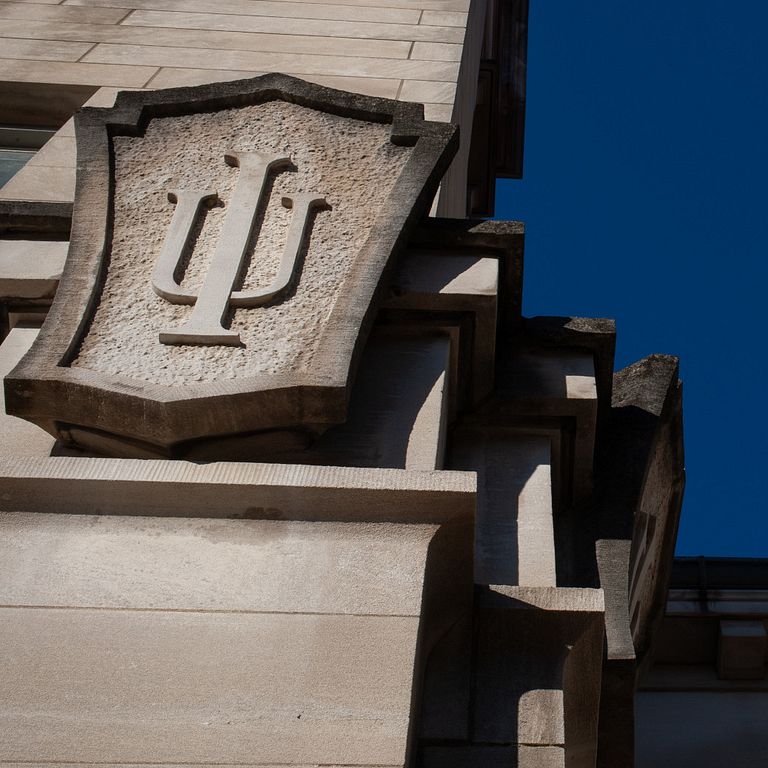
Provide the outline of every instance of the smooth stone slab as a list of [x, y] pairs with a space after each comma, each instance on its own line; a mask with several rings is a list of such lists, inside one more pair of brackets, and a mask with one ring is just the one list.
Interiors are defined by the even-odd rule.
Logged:
[[557, 582], [555, 540], [552, 512], [551, 458], [550, 440], [547, 436], [516, 434], [508, 430], [488, 430], [468, 431], [454, 447], [453, 466], [478, 471], [478, 509], [476, 523], [475, 580], [480, 584], [500, 584], [545, 587], [555, 586]]
[[[0, 460], [5, 457], [47, 457], [56, 442], [53, 437], [43, 430], [31, 423], [6, 413], [4, 390], [0, 385]], [[39, 332], [38, 328], [23, 328], [17, 327], [12, 329], [0, 346], [0, 380], [13, 369], [30, 347]]]
[[[70, 201], [74, 199], [75, 183], [75, 167], [67, 168], [27, 164], [6, 183], [0, 190], [0, 199], [46, 201]], [[63, 66], [57, 63], [50, 66]]]
[[374, 615], [420, 615], [427, 551], [438, 526], [422, 525], [355, 523], [318, 523], [287, 521], [186, 519], [173, 518], [80, 516], [38, 513], [0, 513], [0, 605], [27, 606], [33, 605], [192, 610], [266, 611]]
[[594, 767], [597, 747], [597, 731], [604, 638], [603, 595], [601, 590], [574, 588], [533, 588], [493, 586], [479, 595], [476, 643], [477, 652], [476, 696], [473, 714], [474, 738], [477, 742], [564, 747], [566, 765], [581, 768]]
[[[445, 447], [451, 342], [448, 334], [406, 336], [375, 336], [367, 344], [352, 393], [348, 418], [345, 423], [331, 429], [321, 437], [313, 454], [313, 460], [347, 466], [394, 467], [412, 470], [433, 470], [442, 468]], [[308, 460], [299, 456], [298, 461]]]
[[561, 348], [520, 350], [502, 360], [503, 370], [505, 406], [510, 413], [536, 417], [545, 415], [575, 420], [573, 487], [574, 501], [585, 500], [592, 490], [598, 398], [594, 355], [590, 352]]
[[476, 479], [473, 473], [449, 471], [424, 472], [406, 470], [224, 462], [203, 464], [166, 460], [112, 459], [61, 457], [40, 459], [0, 457], [0, 510], [12, 511], [188, 517], [396, 522], [442, 522], [455, 517], [472, 517], [475, 506]]
[[280, 763], [404, 765], [419, 621], [417, 617], [392, 617], [231, 613], [210, 613], [1, 608], [0, 613], [0, 757], [2, 761], [123, 762], [249, 762], [255, 760]]
[[473, 318], [474, 331], [471, 341], [472, 364], [471, 369], [473, 399], [477, 401], [491, 393], [494, 381], [499, 278], [499, 262], [497, 258], [477, 256], [467, 253], [446, 253], [412, 248], [406, 252], [398, 265], [386, 303], [387, 307], [407, 310], [467, 313]]
[[0, 297], [16, 299], [34, 299], [51, 298], [55, 293], [66, 258], [69, 243], [64, 241], [14, 240], [0, 240]]
[[0, 762], [187, 763], [265, 763], [327, 765], [406, 765], [409, 753], [424, 659], [438, 638], [469, 610], [473, 589], [471, 570], [471, 518], [439, 525], [411, 525], [91, 517], [39, 514], [4, 514], [0, 574], [0, 734]]

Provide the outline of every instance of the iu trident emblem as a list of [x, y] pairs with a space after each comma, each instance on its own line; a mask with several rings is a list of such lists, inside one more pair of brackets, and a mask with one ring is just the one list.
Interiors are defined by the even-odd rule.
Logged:
[[241, 271], [256, 213], [261, 201], [270, 171], [291, 167], [290, 157], [254, 152], [230, 152], [223, 157], [228, 165], [241, 169], [207, 275], [197, 295], [183, 290], [176, 280], [178, 265], [189, 243], [201, 206], [214, 204], [218, 199], [218, 193], [212, 190], [180, 189], [169, 193], [169, 198], [176, 206], [164, 244], [152, 275], [152, 287], [157, 294], [171, 303], [194, 305], [191, 315], [181, 327], [160, 332], [159, 339], [163, 344], [220, 345], [241, 345], [240, 333], [222, 326], [229, 307], [254, 307], [262, 305], [284, 294], [292, 284], [311, 209], [325, 204], [325, 198], [314, 193], [299, 193], [282, 197], [282, 204], [293, 211], [283, 256], [276, 276], [270, 285], [262, 289], [247, 291], [233, 290]]

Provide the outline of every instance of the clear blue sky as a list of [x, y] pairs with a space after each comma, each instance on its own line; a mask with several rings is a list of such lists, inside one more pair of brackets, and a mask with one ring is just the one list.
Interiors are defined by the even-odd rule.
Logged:
[[499, 181], [496, 217], [526, 221], [525, 315], [547, 314], [610, 317], [617, 319], [617, 369], [653, 352], [679, 355], [683, 380], [687, 484], [677, 550], [679, 555], [768, 556], [768, 530], [765, 496], [768, 473], [766, 326], [768, 281], [768, 0], [725, 3], [713, 0], [631, 3], [621, 0], [531, 0], [524, 180]]

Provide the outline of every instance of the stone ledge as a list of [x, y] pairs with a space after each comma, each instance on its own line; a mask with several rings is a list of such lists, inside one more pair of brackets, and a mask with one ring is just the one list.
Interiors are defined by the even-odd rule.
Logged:
[[227, 462], [196, 464], [181, 461], [60, 457], [24, 459], [0, 459], [0, 510], [86, 514], [150, 515], [182, 517], [393, 522], [441, 522], [456, 517], [473, 516], [475, 507], [476, 474], [457, 471], [420, 471]]

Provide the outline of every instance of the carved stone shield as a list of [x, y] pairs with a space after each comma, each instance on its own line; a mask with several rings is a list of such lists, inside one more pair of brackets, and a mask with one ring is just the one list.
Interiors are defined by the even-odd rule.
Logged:
[[215, 455], [223, 440], [263, 434], [274, 447], [276, 435], [311, 435], [345, 419], [350, 384], [389, 269], [414, 224], [425, 214], [458, 143], [454, 126], [424, 121], [421, 106], [336, 91], [282, 75], [269, 75], [249, 80], [174, 90], [120, 93], [113, 109], [83, 109], [77, 117], [78, 172], [69, 256], [53, 307], [32, 350], [5, 380], [7, 412], [35, 422], [66, 442], [117, 455], [180, 455]]

